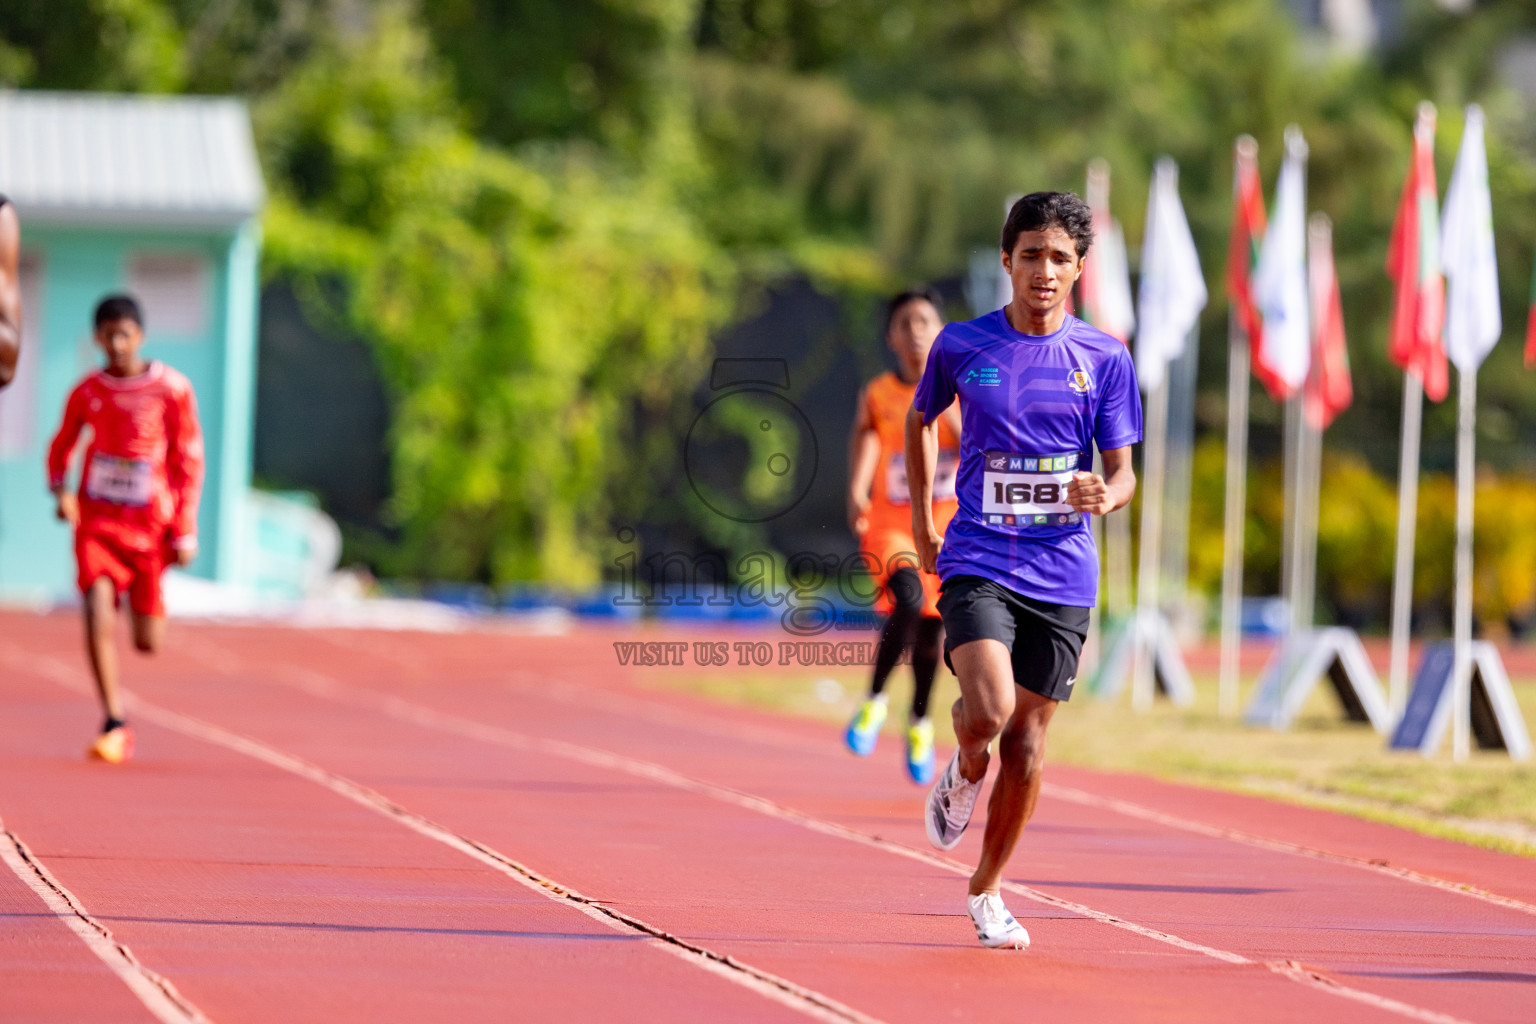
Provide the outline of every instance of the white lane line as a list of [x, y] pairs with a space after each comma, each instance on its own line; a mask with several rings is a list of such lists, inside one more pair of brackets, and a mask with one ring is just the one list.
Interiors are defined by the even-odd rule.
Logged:
[[[1128, 801], [1103, 796], [1046, 781], [1042, 789], [1052, 797], [1197, 834], [1263, 849], [1347, 866], [1530, 915], [1536, 916], [1536, 904], [1377, 860], [1338, 853], [1180, 817]], [[606, 692], [601, 693], [605, 711], [622, 708], [626, 716], [643, 718], [667, 726], [700, 731], [717, 736], [825, 756], [826, 745], [811, 745], [802, 736], [770, 727], [739, 723], [702, 712], [678, 709], [645, 698]], [[564, 680], [553, 680], [521, 670], [512, 670], [507, 677], [521, 684], [513, 692], [574, 704], [588, 704], [596, 691]], [[229, 673], [237, 663], [227, 650], [206, 644], [197, 656], [221, 670]], [[290, 668], [291, 674], [315, 677], [323, 683], [327, 676], [296, 666]]]
[[[1212, 825], [1163, 812], [1147, 806], [1046, 781], [1042, 787], [1051, 797], [1217, 839], [1227, 840], [1269, 851], [1288, 854], [1347, 866], [1536, 916], [1536, 904], [1377, 860], [1329, 851], [1228, 827]], [[747, 726], [706, 714], [674, 711], [671, 707], [632, 696], [603, 695], [605, 710], [622, 707], [626, 716], [643, 717], [660, 724], [820, 755], [827, 754], [826, 744], [813, 745], [794, 734], [757, 726]], [[562, 681], [532, 689], [532, 695], [573, 703], [590, 703], [594, 691]], [[535, 679], [530, 673], [515, 671], [509, 675], [521, 683]], [[530, 688], [515, 691], [529, 697]]]
[[132, 710], [139, 717], [200, 740], [221, 746], [322, 786], [336, 794], [461, 853], [556, 902], [566, 905], [620, 933], [644, 935], [646, 944], [812, 1018], [834, 1024], [882, 1024], [876, 1019], [822, 994], [731, 957], [710, 951], [611, 907], [601, 904], [481, 843], [453, 831], [398, 804], [373, 789], [246, 736], [225, 730], [218, 726], [136, 698]]
[[1460, 1018], [1418, 1007], [1392, 999], [1344, 986], [1315, 970], [1293, 961], [1272, 961], [1264, 963], [1271, 971], [1304, 985], [1389, 1012], [1428, 1024], [1468, 1024]]
[[[532, 753], [541, 753], [656, 781], [804, 827], [811, 831], [856, 842], [968, 877], [972, 872], [970, 866], [929, 852], [795, 811], [754, 795], [691, 778], [657, 764], [567, 742], [528, 736], [443, 712], [393, 696], [351, 686], [312, 670], [289, 668], [286, 684], [328, 700], [379, 711], [401, 720]], [[1184, 950], [1237, 966], [1259, 966], [1306, 987], [1426, 1024], [1473, 1024], [1465, 1020], [1344, 985], [1292, 961], [1256, 961], [1240, 954], [1198, 943], [1006, 880], [1000, 887], [1035, 901]], [[29, 665], [36, 672], [47, 660], [50, 678], [74, 689], [81, 688], [67, 668], [53, 659], [33, 659]], [[138, 713], [157, 708], [138, 699], [133, 703]], [[176, 712], [162, 711], [166, 715], [181, 718]], [[374, 794], [387, 805], [388, 799]]]
[[[1047, 781], [1043, 785], [1044, 792], [1051, 797], [1209, 837], [1231, 841], [1261, 849], [1344, 865], [1535, 916], [1536, 904], [1377, 860], [1339, 853], [1184, 818], [1129, 801], [1104, 796]], [[823, 756], [827, 754], [826, 744], [811, 744], [795, 734], [762, 726], [746, 726], [705, 713], [675, 711], [670, 706], [627, 695], [603, 694], [604, 710], [622, 707], [627, 717], [642, 717], [660, 724]], [[528, 686], [514, 690], [521, 696], [545, 697], [566, 703], [590, 705], [595, 690], [559, 680], [536, 687]], [[520, 683], [533, 683], [535, 675], [515, 670], [508, 675]]]
[[[287, 684], [321, 698], [382, 712], [403, 721], [526, 752], [549, 755], [658, 782], [794, 824], [814, 832], [855, 842], [967, 877], [973, 869], [958, 861], [832, 822], [819, 819], [754, 795], [686, 776], [664, 766], [564, 741], [534, 737], [446, 713], [400, 698], [354, 687], [308, 669], [288, 671]], [[1300, 985], [1426, 1024], [1471, 1024], [1467, 1021], [1345, 985], [1290, 961], [1256, 961], [1243, 955], [1193, 941], [1007, 880], [1000, 887], [1028, 899], [1234, 966], [1261, 966]]]
[[[586, 896], [481, 843], [452, 831], [398, 804], [373, 789], [256, 740], [135, 697], [129, 697], [133, 716], [249, 757], [322, 786], [336, 794], [461, 853], [556, 902], [569, 906], [619, 933], [642, 935], [644, 943], [813, 1019], [834, 1024], [884, 1024], [879, 1020], [832, 998], [727, 955], [715, 953]], [[27, 669], [76, 692], [86, 691], [75, 672], [53, 658], [30, 659]], [[160, 1018], [170, 1024], [205, 1020], [201, 1017]], [[16, 663], [9, 650], [0, 650], [0, 656]], [[166, 981], [141, 968], [172, 991]]]
[[211, 1024], [208, 1018], [164, 977], [144, 966], [127, 946], [117, 941], [109, 929], [87, 912], [78, 899], [59, 882], [14, 832], [9, 831], [0, 821], [0, 858], [84, 944], [132, 993], [156, 1019], [165, 1024]]
[[1211, 825], [1183, 818], [1130, 802], [1098, 795], [1074, 788], [1046, 782], [1042, 788], [1052, 797], [1181, 830], [1213, 838], [1231, 841], [1269, 851], [1285, 853], [1352, 867], [1445, 892], [1468, 897], [1525, 914], [1536, 915], [1536, 905], [1463, 884], [1450, 881], [1386, 863], [1318, 849], [1282, 840], [1272, 839], [1235, 829]]

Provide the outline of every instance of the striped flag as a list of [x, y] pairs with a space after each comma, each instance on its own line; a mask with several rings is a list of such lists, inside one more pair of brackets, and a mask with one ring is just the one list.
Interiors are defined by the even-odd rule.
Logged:
[[1257, 163], [1257, 145], [1251, 136], [1244, 135], [1236, 141], [1234, 163], [1234, 204], [1226, 276], [1226, 289], [1238, 324], [1248, 339], [1254, 372], [1272, 396], [1282, 395], [1283, 387], [1274, 367], [1264, 361], [1262, 347], [1262, 316], [1252, 295], [1252, 272], [1257, 262], [1266, 226], [1266, 214]]
[[1125, 344], [1129, 341], [1136, 326], [1124, 234], [1120, 223], [1111, 216], [1109, 208], [1109, 168], [1107, 162], [1096, 160], [1090, 164], [1088, 175], [1087, 202], [1092, 212], [1095, 246], [1080, 279], [1083, 319]]
[[1253, 297], [1263, 316], [1263, 330], [1258, 357], [1253, 362], [1273, 368], [1278, 390], [1274, 397], [1285, 400], [1303, 386], [1308, 374], [1311, 357], [1311, 336], [1309, 328], [1308, 287], [1305, 255], [1306, 245], [1305, 180], [1308, 149], [1298, 126], [1288, 126], [1285, 136], [1286, 153], [1278, 179], [1273, 221], [1267, 229], [1253, 277]]
[[1309, 423], [1314, 429], [1323, 430], [1352, 403], [1353, 392], [1345, 335], [1340, 292], [1333, 254], [1331, 221], [1324, 213], [1314, 213], [1310, 219], [1308, 264], [1313, 336], [1313, 366], [1306, 383], [1304, 404]]
[[1433, 157], [1435, 114], [1432, 104], [1422, 103], [1415, 123], [1413, 154], [1396, 215], [1388, 253], [1387, 270], [1395, 286], [1395, 302], [1390, 331], [1389, 355], [1398, 366], [1420, 378], [1426, 395], [1433, 401], [1443, 401], [1448, 391], [1448, 367], [1441, 337], [1444, 317], [1444, 281], [1441, 274], [1435, 170]]

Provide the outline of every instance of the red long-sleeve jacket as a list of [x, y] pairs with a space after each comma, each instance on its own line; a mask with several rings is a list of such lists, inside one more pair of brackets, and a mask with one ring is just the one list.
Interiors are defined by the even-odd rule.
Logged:
[[192, 386], [182, 374], [155, 360], [142, 375], [122, 379], [98, 370], [79, 384], [68, 398], [61, 426], [50, 447], [47, 464], [51, 487], [63, 487], [73, 451], [83, 428], [90, 425], [94, 436], [87, 448], [79, 492], [81, 518], [79, 530], [104, 535], [129, 549], [148, 551], [167, 544], [177, 548], [196, 546], [196, 520], [204, 471], [203, 443]]

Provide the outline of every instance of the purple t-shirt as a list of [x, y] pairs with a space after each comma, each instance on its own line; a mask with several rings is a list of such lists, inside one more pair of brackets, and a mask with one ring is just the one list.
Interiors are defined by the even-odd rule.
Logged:
[[1106, 451], [1138, 443], [1142, 437], [1142, 412], [1132, 360], [1124, 344], [1070, 315], [1056, 332], [1042, 337], [1014, 331], [1002, 309], [970, 321], [948, 324], [934, 342], [913, 405], [929, 423], [959, 397], [962, 415], [961, 460], [957, 483], [959, 510], [947, 528], [937, 567], [940, 576], [979, 575], [1027, 597], [1064, 605], [1091, 607], [1097, 602], [1099, 560], [1086, 518], [1065, 503], [1066, 486], [1075, 471], [1091, 469], [1093, 444]]

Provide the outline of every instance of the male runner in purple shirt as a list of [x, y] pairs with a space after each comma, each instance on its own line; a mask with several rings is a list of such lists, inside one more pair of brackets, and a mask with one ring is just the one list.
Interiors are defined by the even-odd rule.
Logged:
[[[929, 794], [926, 811], [927, 834], [936, 847], [949, 850], [961, 839], [989, 764], [988, 745], [998, 737], [1001, 769], [990, 798], [981, 859], [970, 881], [968, 909], [983, 946], [1027, 948], [1030, 938], [999, 898], [1000, 875], [1039, 797], [1047, 727], [1058, 703], [1070, 697], [1090, 612], [1097, 598], [1098, 558], [1087, 518], [1126, 506], [1136, 489], [1129, 446], [1141, 440], [1141, 410], [1132, 361], [1122, 343], [1067, 314], [1064, 307], [1092, 241], [1091, 214], [1085, 202], [1070, 193], [1032, 193], [1011, 207], [1001, 237], [1001, 261], [1012, 282], [1013, 298], [1004, 309], [944, 329], [931, 349], [905, 428], [914, 538], [923, 569], [943, 578], [939, 609], [946, 629], [945, 660], [957, 675], [962, 696], [951, 709], [959, 748]], [[963, 416], [957, 512], [943, 537], [934, 528], [930, 491], [936, 464], [938, 417], [958, 396]], [[1091, 472], [1094, 445], [1101, 451], [1104, 476]]]

